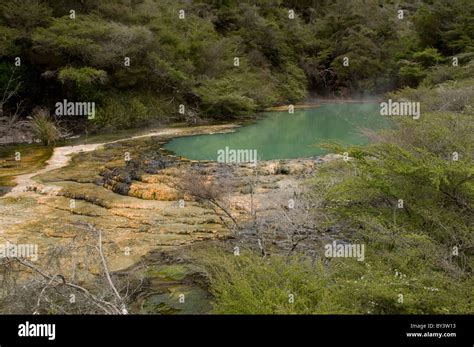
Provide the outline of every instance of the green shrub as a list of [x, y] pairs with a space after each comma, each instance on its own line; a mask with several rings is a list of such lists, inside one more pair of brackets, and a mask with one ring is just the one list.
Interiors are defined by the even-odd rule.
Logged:
[[225, 118], [235, 116], [240, 116], [249, 115], [255, 112], [256, 106], [253, 100], [245, 96], [240, 95], [233, 93], [234, 94], [223, 95], [216, 97], [212, 98], [208, 98], [203, 102], [204, 108], [204, 112], [208, 115], [218, 118]]
[[426, 72], [424, 68], [419, 64], [414, 62], [403, 61], [399, 70], [399, 77], [401, 85], [409, 86], [414, 87], [418, 85], [421, 80], [426, 77]]
[[[205, 248], [193, 254], [195, 261], [200, 263], [208, 275], [211, 292], [214, 296], [213, 313], [220, 314], [422, 314], [473, 313], [474, 308], [468, 294], [474, 289], [473, 281], [463, 280], [453, 281], [450, 277], [434, 271], [427, 271], [423, 264], [429, 260], [421, 256], [435, 250], [428, 240], [414, 236], [413, 240], [401, 240], [396, 246], [402, 246], [406, 241], [410, 241], [411, 248], [405, 248], [408, 252], [393, 252], [392, 256], [385, 260], [380, 256], [387, 252], [386, 245], [369, 243], [365, 263], [352, 259], [334, 258], [325, 266], [319, 258], [314, 263], [310, 260], [296, 256], [286, 257], [276, 254], [263, 258], [259, 254], [249, 251], [244, 251], [238, 256], [217, 249]], [[400, 294], [404, 296], [400, 303]]]
[[158, 120], [170, 117], [177, 112], [178, 108], [172, 108], [176, 105], [171, 104], [163, 98], [158, 97], [151, 92], [131, 93], [133, 92], [117, 92], [115, 93], [109, 93], [105, 94], [102, 101], [97, 108], [96, 116], [93, 122], [97, 125], [114, 129], [124, 129], [132, 127], [139, 127], [144, 126]]
[[[315, 313], [319, 310], [325, 310], [324, 305], [329, 303], [323, 300], [327, 293], [324, 273], [320, 267], [312, 266], [310, 262], [296, 259], [288, 263], [283, 257], [276, 256], [269, 258], [263, 258], [251, 252], [242, 252], [240, 256], [236, 256], [214, 249], [206, 249], [195, 255], [206, 268], [210, 278], [211, 291], [215, 298], [214, 307], [214, 313], [221, 314], [270, 314]], [[290, 295], [294, 295], [295, 303], [290, 302]]]
[[413, 55], [413, 60], [421, 64], [424, 68], [428, 68], [444, 61], [444, 59], [442, 56], [436, 49], [432, 48], [428, 48], [424, 50], [419, 52], [415, 52]]
[[59, 73], [58, 79], [63, 83], [68, 82], [72, 82], [79, 86], [84, 85], [89, 85], [95, 83], [102, 84], [106, 82], [107, 78], [107, 74], [104, 70], [99, 70], [89, 67], [76, 68], [70, 67], [61, 69]]
[[208, 79], [203, 82], [201, 86], [195, 89], [196, 93], [201, 99], [204, 111], [207, 115], [218, 118], [234, 117], [248, 115], [254, 113], [257, 108], [255, 101], [251, 98], [245, 95], [245, 93], [242, 89], [242, 84], [245, 77], [231, 75], [218, 79]]
[[465, 54], [458, 57], [459, 61], [459, 66], [453, 66], [451, 61], [448, 62], [448, 64], [440, 65], [435, 66], [430, 69], [425, 79], [423, 80], [422, 85], [427, 86], [431, 86], [443, 83], [443, 82], [451, 80], [465, 80], [470, 78], [474, 78], [474, 60], [468, 60], [473, 58], [471, 55]]
[[31, 122], [33, 132], [37, 138], [41, 140], [43, 144], [47, 146], [54, 145], [61, 137], [61, 132], [58, 126], [51, 118], [47, 109], [38, 109], [35, 113]]

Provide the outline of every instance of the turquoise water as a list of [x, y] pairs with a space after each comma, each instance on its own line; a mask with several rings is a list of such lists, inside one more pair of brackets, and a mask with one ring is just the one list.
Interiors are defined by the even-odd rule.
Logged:
[[323, 142], [336, 141], [345, 144], [364, 144], [369, 141], [358, 132], [360, 128], [380, 129], [390, 126], [389, 120], [379, 115], [379, 104], [352, 103], [350, 104], [325, 104], [313, 109], [295, 110], [294, 115], [287, 112], [269, 112], [261, 119], [254, 123], [240, 128], [235, 133], [202, 135], [177, 138], [169, 142], [165, 147], [178, 155], [195, 160], [217, 160], [217, 151], [225, 148], [257, 150], [257, 155], [259, 160], [300, 158], [321, 155], [328, 152], [317, 146]]

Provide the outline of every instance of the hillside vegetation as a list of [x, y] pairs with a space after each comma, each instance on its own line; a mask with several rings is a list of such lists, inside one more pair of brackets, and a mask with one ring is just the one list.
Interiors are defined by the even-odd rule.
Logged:
[[[22, 114], [27, 115], [37, 106], [48, 107], [53, 113], [55, 103], [64, 100], [97, 103], [97, 117], [91, 121], [94, 125], [121, 128], [144, 125], [155, 120], [204, 117], [227, 118], [248, 115], [272, 105], [294, 103], [302, 100], [311, 92], [331, 96], [368, 95], [407, 86], [416, 86], [427, 74], [431, 67], [448, 62], [456, 55], [463, 63], [474, 49], [474, 4], [471, 0], [409, 1], [396, 2], [381, 0], [294, 1], [272, 0], [250, 1], [95, 0], [29, 0], [11, 0], [0, 5], [0, 84], [5, 92], [14, 68], [14, 78], [21, 83], [15, 96], [1, 103], [5, 115], [15, 113], [18, 102], [22, 101]], [[21, 58], [21, 66], [15, 67], [16, 58]], [[179, 113], [179, 105], [185, 105], [184, 112]], [[343, 65], [346, 57], [349, 66]]]

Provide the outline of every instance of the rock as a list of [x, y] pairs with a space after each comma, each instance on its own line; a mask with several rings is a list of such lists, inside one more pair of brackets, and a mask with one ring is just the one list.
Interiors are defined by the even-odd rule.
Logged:
[[143, 163], [143, 171], [146, 173], [151, 174], [155, 174], [164, 169], [167, 167], [168, 162], [164, 160], [160, 159], [161, 160], [145, 160]]
[[275, 169], [274, 175], [289, 175], [290, 173], [290, 168], [287, 166], [282, 165], [278, 165]]

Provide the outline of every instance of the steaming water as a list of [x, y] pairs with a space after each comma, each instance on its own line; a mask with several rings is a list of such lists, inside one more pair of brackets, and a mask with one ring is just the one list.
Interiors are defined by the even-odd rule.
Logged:
[[240, 128], [234, 133], [203, 135], [175, 138], [164, 147], [179, 155], [194, 160], [217, 160], [217, 151], [226, 147], [230, 149], [242, 149], [257, 150], [259, 160], [281, 159], [304, 158], [328, 153], [318, 146], [322, 143], [329, 141], [337, 141], [344, 144], [364, 144], [369, 141], [359, 132], [360, 128], [379, 129], [389, 127], [391, 122], [379, 114], [379, 104], [352, 103], [350, 104], [324, 104], [314, 109], [296, 110], [293, 115], [286, 112], [269, 112], [260, 120], [252, 124]]

